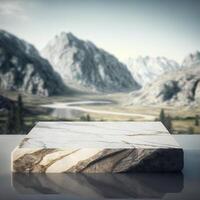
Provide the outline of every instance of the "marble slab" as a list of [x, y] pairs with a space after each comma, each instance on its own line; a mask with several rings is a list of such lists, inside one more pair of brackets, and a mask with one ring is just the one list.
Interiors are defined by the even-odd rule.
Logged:
[[113, 172], [111, 173], [124, 172], [173, 172], [182, 170], [183, 166], [183, 150], [163, 125], [161, 122], [39, 122], [12, 152], [11, 159], [11, 166], [12, 172], [33, 173], [68, 173], [66, 172], [98, 173]]

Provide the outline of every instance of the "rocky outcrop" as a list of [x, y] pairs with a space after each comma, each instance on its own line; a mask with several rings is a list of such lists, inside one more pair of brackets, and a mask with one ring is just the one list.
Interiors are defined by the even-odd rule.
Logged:
[[0, 89], [5, 90], [11, 90], [20, 91], [33, 94], [47, 96], [52, 95], [56, 95], [66, 93], [68, 90], [66, 86], [63, 83], [59, 75], [54, 71], [52, 67], [47, 60], [42, 58], [37, 51], [34, 46], [28, 43], [5, 31], [1, 30], [0, 33]]
[[76, 37], [71, 33], [66, 33], [62, 32], [61, 34], [52, 39], [42, 51], [42, 55], [47, 58], [54, 68], [60, 75], [64, 80], [66, 84], [83, 89], [86, 89], [92, 91], [110, 92], [129, 91], [134, 90], [139, 88], [139, 86], [133, 78], [131, 74], [125, 65], [118, 61], [118, 59], [104, 50], [97, 47], [90, 41], [84, 41]]
[[200, 53], [199, 51], [195, 51], [197, 52], [192, 53], [185, 57], [185, 58], [182, 63], [182, 66], [185, 67], [190, 67], [198, 65], [200, 65]]
[[200, 103], [200, 65], [192, 65], [192, 67], [186, 67], [182, 69], [172, 73], [168, 73], [163, 75], [154, 82], [145, 86], [141, 91], [131, 93], [129, 101], [130, 104], [141, 104], [145, 105], [152, 104], [156, 105], [159, 104], [184, 105], [199, 105]]

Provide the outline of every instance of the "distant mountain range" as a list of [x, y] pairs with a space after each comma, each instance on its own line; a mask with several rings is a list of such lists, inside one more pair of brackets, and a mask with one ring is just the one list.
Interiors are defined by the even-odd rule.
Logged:
[[42, 54], [45, 58], [49, 60], [54, 69], [58, 72], [63, 79], [67, 85], [72, 85], [75, 87], [80, 87], [81, 89], [93, 91], [110, 92], [130, 91], [134, 90], [139, 89], [139, 85], [134, 79], [129, 71], [125, 65], [120, 62], [112, 55], [102, 49], [98, 48], [92, 42], [79, 39], [71, 33], [62, 32], [61, 34], [54, 37], [47, 45], [43, 50]]
[[126, 61], [128, 68], [131, 72], [133, 77], [139, 84], [143, 86], [147, 84], [148, 83], [152, 82], [157, 78], [164, 73], [172, 71], [174, 71], [181, 68], [181, 67], [176, 61], [167, 59], [168, 58], [162, 57], [150, 57], [148, 56], [144, 57], [140, 56], [136, 59], [130, 58]]
[[58, 74], [54, 71], [52, 67], [47, 60], [41, 57], [38, 52], [33, 45], [30, 44], [5, 31], [1, 30], [0, 33], [0, 89], [5, 90], [15, 90], [33, 94], [46, 96], [62, 94], [69, 91]]
[[155, 104], [153, 105], [159, 104], [184, 105], [200, 105], [200, 52], [196, 52], [193, 54], [191, 54], [184, 59], [181, 69], [171, 72], [166, 73], [162, 75], [154, 81], [146, 85], [140, 90], [136, 92], [131, 92], [129, 103], [132, 104], [144, 104], [142, 105]]
[[[79, 39], [71, 33], [62, 33], [54, 37], [46, 46], [42, 51], [41, 56], [34, 46], [3, 30], [0, 33], [0, 90], [14, 90], [43, 96], [71, 94], [74, 90], [69, 88], [79, 89], [84, 91], [103, 92], [111, 93], [114, 92], [130, 92], [129, 104], [155, 104], [159, 103], [183, 105], [194, 104], [199, 103], [200, 85], [200, 52], [196, 52], [187, 56], [181, 64], [163, 57], [158, 57], [154, 58], [146, 56], [147, 57], [130, 58], [126, 65], [122, 63], [116, 58], [104, 50], [97, 47], [91, 42]], [[5, 102], [2, 97], [0, 102]]]
[[186, 57], [184, 59], [182, 63], [180, 64], [173, 60], [168, 59], [165, 57], [158, 57], [140, 56], [135, 59], [134, 58], [130, 58], [125, 62], [128, 68], [131, 72], [133, 77], [141, 86], [145, 86], [145, 85], [154, 81], [163, 74], [170, 72], [175, 72], [180, 69], [185, 68], [192, 67], [192, 65], [196, 65], [200, 63], [200, 51], [195, 51], [197, 52], [192, 53]]
[[184, 59], [182, 63], [182, 66], [185, 67], [189, 67], [196, 66], [200, 64], [200, 52], [198, 51], [195, 52], [190, 54], [186, 57]]

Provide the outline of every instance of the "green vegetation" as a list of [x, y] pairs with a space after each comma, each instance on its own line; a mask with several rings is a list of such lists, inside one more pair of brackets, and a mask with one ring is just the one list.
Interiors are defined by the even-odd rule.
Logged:
[[21, 95], [18, 95], [18, 99], [16, 103], [11, 104], [10, 108], [7, 112], [7, 119], [5, 123], [5, 134], [22, 134], [24, 129], [24, 112], [23, 103]]
[[88, 114], [80, 117], [80, 121], [92, 121], [90, 115]]
[[5, 123], [5, 134], [16, 134], [16, 130], [14, 129], [15, 125], [15, 116], [16, 118], [15, 113], [15, 105], [12, 104], [10, 108], [11, 109], [7, 111], [7, 119]]
[[164, 125], [165, 121], [165, 116], [164, 109], [161, 109], [159, 117], [159, 119]]
[[[16, 92], [1, 92], [1, 96], [2, 95], [14, 101], [14, 105], [9, 108], [9, 111], [5, 109], [0, 111], [0, 134], [27, 134], [34, 125], [39, 121], [137, 121], [153, 121], [156, 119], [162, 121], [170, 133], [177, 134], [200, 134], [200, 118], [199, 114], [200, 112], [200, 108], [197, 107], [193, 108], [182, 107], [178, 108], [167, 106], [144, 106], [136, 105], [124, 106], [123, 101], [124, 103], [127, 98], [124, 93], [120, 94], [105, 95], [102, 99], [102, 95], [94, 94], [89, 94], [73, 96], [62, 96], [44, 97], [33, 95], [28, 95], [24, 94], [21, 96]], [[47, 108], [39, 106], [42, 104], [50, 104], [56, 102], [89, 101], [87, 100], [106, 100], [114, 102], [110, 104], [98, 105], [81, 105], [81, 107], [99, 111], [101, 111], [100, 113], [90, 112], [92, 113], [86, 113], [76, 114], [70, 117], [57, 117], [52, 114], [52, 109]], [[136, 114], [135, 116], [115, 115], [108, 114], [102, 113], [102, 110], [110, 112], [114, 112]], [[147, 117], [152, 115], [152, 118]]]
[[194, 134], [194, 130], [193, 127], [189, 127], [188, 130], [188, 134]]
[[24, 109], [23, 105], [22, 96], [20, 95], [18, 95], [18, 99], [16, 109], [16, 132], [18, 133], [22, 133], [24, 129]]
[[170, 133], [173, 133], [172, 122], [172, 117], [171, 119], [170, 115], [167, 115], [166, 117], [164, 110], [165, 109], [161, 109], [159, 117], [159, 119], [164, 125], [168, 130]]
[[196, 115], [195, 118], [195, 123], [194, 121], [195, 126], [199, 126], [199, 115]]

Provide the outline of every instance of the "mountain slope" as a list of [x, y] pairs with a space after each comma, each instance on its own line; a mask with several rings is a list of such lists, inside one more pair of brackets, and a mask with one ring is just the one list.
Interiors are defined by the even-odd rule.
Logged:
[[33, 45], [30, 44], [3, 30], [0, 30], [0, 89], [7, 90], [14, 90], [21, 91], [33, 94], [42, 95], [46, 96], [53, 95], [61, 94], [68, 91], [67, 90], [60, 77], [53, 69], [47, 60], [43, 59]]
[[198, 51], [195, 52], [190, 54], [186, 57], [185, 58], [182, 63], [182, 66], [185, 67], [189, 67], [200, 64], [200, 52]]
[[127, 64], [128, 68], [131, 72], [133, 77], [137, 82], [143, 86], [148, 83], [152, 82], [153, 81], [158, 77], [164, 73], [176, 70], [180, 68], [180, 65], [176, 62], [172, 60], [170, 60], [164, 57], [150, 57], [146, 56], [146, 57], [139, 56], [139, 57], [135, 59], [131, 58], [128, 59]]
[[130, 104], [141, 104], [145, 105], [152, 104], [156, 105], [157, 104], [161, 104], [184, 105], [199, 105], [200, 103], [200, 65], [194, 65], [191, 67], [186, 67], [180, 70], [177, 70], [176, 73], [172, 72], [163, 75], [154, 82], [145, 86], [144, 88], [137, 92], [135, 92], [131, 93], [130, 98], [129, 100]]
[[115, 57], [103, 50], [96, 47], [92, 42], [80, 40], [71, 33], [66, 33], [62, 32], [62, 33], [49, 42], [42, 52], [43, 56], [48, 59], [54, 68], [61, 76], [64, 79], [65, 83], [73, 85], [75, 87], [80, 87], [86, 89], [95, 91], [110, 92], [128, 91], [137, 89], [140, 87], [132, 77], [126, 66], [118, 61]]

